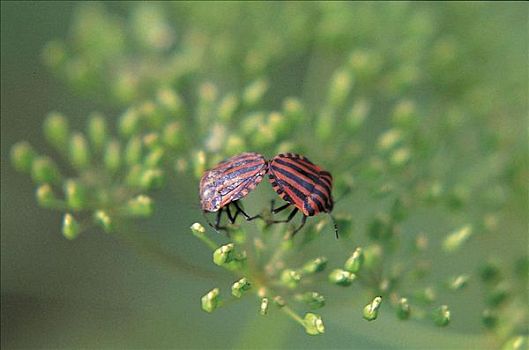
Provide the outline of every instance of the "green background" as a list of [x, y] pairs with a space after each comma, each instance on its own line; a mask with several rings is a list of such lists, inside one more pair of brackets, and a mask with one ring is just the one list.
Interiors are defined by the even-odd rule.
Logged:
[[[215, 285], [228, 286], [231, 277], [221, 270], [208, 266], [209, 255], [188, 232], [189, 224], [202, 219], [197, 207], [196, 181], [182, 177], [157, 199], [157, 213], [149, 230], [153, 240], [161, 243], [167, 250], [188, 262], [206, 267], [210, 274], [203, 276], [191, 269], [183, 271], [140, 255], [111, 236], [95, 231], [84, 234], [75, 241], [66, 241], [59, 232], [61, 214], [44, 210], [36, 205], [30, 178], [16, 174], [8, 162], [9, 146], [21, 139], [29, 139], [37, 149], [52, 153], [41, 135], [42, 120], [49, 110], [60, 110], [69, 117], [74, 127], [84, 126], [86, 115], [94, 109], [116, 116], [119, 111], [74, 94], [49, 74], [41, 62], [41, 49], [49, 39], [64, 37], [68, 30], [75, 3], [2, 2], [1, 17], [1, 95], [1, 256], [2, 348], [77, 348], [84, 347], [107, 348], [244, 348], [267, 347], [308, 348], [404, 348], [415, 347], [470, 348], [491, 346], [479, 323], [480, 301], [478, 286], [472, 284], [462, 297], [448, 297], [454, 319], [450, 328], [439, 330], [428, 323], [398, 322], [391, 314], [370, 324], [359, 318], [360, 300], [351, 308], [349, 299], [328, 307], [321, 313], [326, 321], [326, 334], [320, 337], [307, 337], [299, 326], [277, 313], [264, 318], [257, 316], [255, 301], [245, 300], [222, 309], [212, 315], [202, 312], [199, 307], [199, 297]], [[511, 256], [527, 253], [527, 211], [515, 206], [511, 226], [505, 226], [505, 236], [477, 240], [459, 260], [441, 263], [441, 270], [449, 271], [462, 262], [472, 269], [489, 253]], [[502, 23], [505, 30], [512, 30], [512, 44], [519, 45], [514, 54], [527, 54], [527, 6], [513, 6], [494, 18], [494, 8], [489, 8], [489, 15]], [[267, 195], [259, 191], [248, 200], [252, 210]], [[353, 200], [350, 204], [353, 212], [362, 210], [362, 202]], [[519, 66], [520, 79], [527, 79], [527, 67]], [[525, 117], [517, 119], [527, 129]], [[334, 240], [327, 239], [325, 245], [337, 244]]]

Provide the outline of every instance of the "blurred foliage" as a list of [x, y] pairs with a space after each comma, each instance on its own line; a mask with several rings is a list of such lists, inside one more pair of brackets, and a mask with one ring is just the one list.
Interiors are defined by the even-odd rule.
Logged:
[[[56, 162], [23, 140], [11, 149], [14, 168], [33, 176], [38, 204], [64, 212], [62, 232], [70, 240], [95, 225], [106, 232], [127, 235], [135, 219], [152, 216], [157, 191], [185, 176], [198, 180], [205, 170], [227, 157], [243, 151], [256, 151], [270, 157], [284, 151], [301, 153], [333, 173], [337, 202], [335, 213], [341, 238], [328, 244], [331, 231], [326, 215], [308, 219], [310, 224], [292, 240], [284, 239], [290, 228], [286, 225], [245, 224], [231, 227], [228, 240], [195, 223], [191, 231], [211, 249], [214, 262], [235, 274], [226, 288], [216, 287], [196, 299], [208, 313], [248, 294], [256, 297], [256, 314], [265, 315], [280, 309], [312, 335], [324, 333], [324, 323], [333, 313], [323, 314], [326, 304], [352, 299], [351, 316], [372, 321], [393, 312], [399, 320], [430, 318], [437, 326], [446, 326], [456, 317], [447, 304], [453, 292], [466, 299], [474, 297], [465, 293], [467, 284], [480, 284], [483, 331], [491, 334], [492, 344], [510, 349], [527, 343], [527, 200], [529, 171], [527, 145], [527, 104], [526, 17], [516, 13], [528, 10], [523, 4], [505, 6], [469, 3], [195, 3], [180, 2], [116, 4], [84, 3], [77, 6], [68, 36], [50, 42], [43, 50], [43, 61], [68, 87], [121, 111], [115, 119], [96, 112], [88, 116], [85, 132], [72, 131], [66, 115], [51, 111], [44, 124], [44, 136], [61, 158]], [[465, 262], [465, 251], [499, 236], [525, 242], [482, 261], [478, 270]], [[270, 215], [267, 203], [262, 203], [263, 216]], [[322, 307], [322, 316], [311, 312]], [[181, 222], [180, 230], [190, 225]]]

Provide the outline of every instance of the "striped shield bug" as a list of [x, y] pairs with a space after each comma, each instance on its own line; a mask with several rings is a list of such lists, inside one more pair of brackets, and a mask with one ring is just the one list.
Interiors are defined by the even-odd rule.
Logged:
[[[201, 207], [204, 213], [209, 212], [217, 212], [215, 224], [210, 224], [215, 230], [224, 229], [225, 231], [226, 227], [220, 226], [221, 216], [225, 209], [229, 222], [233, 224], [239, 214], [242, 214], [246, 220], [252, 220], [261, 216], [257, 215], [252, 217], [247, 214], [237, 202], [244, 197], [260, 183], [267, 172], [268, 168], [268, 164], [264, 157], [257, 153], [242, 153], [221, 162], [213, 168], [205, 172], [200, 181], [199, 192]], [[231, 213], [230, 206], [234, 206], [235, 212]]]
[[[290, 153], [276, 155], [268, 164], [269, 180], [277, 194], [288, 203], [278, 208], [272, 208], [272, 212], [275, 214], [293, 205], [294, 208], [286, 220], [276, 220], [272, 222], [290, 222], [299, 210], [303, 215], [300, 226], [293, 231], [292, 236], [300, 230], [305, 225], [307, 217], [316, 215], [320, 213], [328, 213], [329, 215], [333, 208], [332, 187], [332, 175], [313, 163], [305, 157], [301, 155]], [[338, 238], [338, 230], [333, 218], [330, 216], [333, 221], [336, 235]]]

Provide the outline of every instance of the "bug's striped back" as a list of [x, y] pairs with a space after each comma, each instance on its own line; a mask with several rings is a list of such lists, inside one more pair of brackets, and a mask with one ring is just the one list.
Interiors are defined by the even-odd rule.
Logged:
[[297, 207], [306, 216], [312, 216], [322, 212], [331, 212], [333, 207], [333, 202], [331, 193], [332, 189], [332, 175], [313, 163], [305, 157], [297, 154], [289, 153], [276, 155], [269, 163], [269, 179], [274, 189], [281, 198]]
[[223, 161], [211, 170], [206, 171], [201, 180], [199, 190], [202, 209], [209, 212], [214, 212], [234, 201], [243, 198], [261, 182], [267, 171], [267, 162], [262, 155], [255, 153], [243, 153]]

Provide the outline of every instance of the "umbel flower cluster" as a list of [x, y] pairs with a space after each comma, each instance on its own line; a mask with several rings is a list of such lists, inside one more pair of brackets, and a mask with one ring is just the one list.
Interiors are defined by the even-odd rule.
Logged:
[[[483, 257], [478, 269], [464, 263], [466, 249], [477, 246], [484, 237], [506, 236], [504, 225], [510, 220], [524, 220], [512, 215], [527, 193], [527, 154], [522, 130], [512, 130], [523, 110], [523, 96], [509, 94], [520, 80], [510, 70], [498, 81], [493, 68], [473, 66], [476, 57], [493, 56], [503, 40], [500, 29], [485, 43], [477, 42], [470, 29], [478, 25], [470, 9], [441, 6], [412, 8], [410, 4], [287, 3], [280, 6], [260, 4], [138, 4], [131, 6], [126, 20], [112, 7], [86, 3], [78, 8], [68, 39], [52, 41], [44, 50], [43, 59], [58, 76], [78, 91], [123, 111], [111, 118], [97, 112], [88, 116], [85, 130], [71, 130], [68, 116], [51, 111], [43, 122], [44, 137], [56, 151], [54, 159], [22, 141], [11, 148], [14, 168], [30, 175], [36, 186], [36, 198], [41, 207], [63, 211], [62, 233], [68, 240], [96, 227], [108, 233], [124, 233], [132, 220], [151, 217], [159, 190], [182, 177], [192, 177], [196, 184], [205, 171], [227, 157], [250, 150], [269, 156], [287, 151], [303, 154], [333, 173], [335, 198], [347, 192], [333, 209], [341, 237], [335, 241], [328, 216], [316, 216], [291, 240], [291, 226], [259, 220], [228, 225], [228, 235], [222, 236], [202, 222], [181, 223], [211, 251], [211, 263], [232, 273], [233, 278], [222, 285], [213, 285], [196, 302], [208, 313], [242, 298], [254, 298], [258, 315], [280, 312], [293, 319], [311, 336], [325, 332], [325, 304], [350, 300], [351, 316], [373, 321], [380, 317], [395, 317], [401, 320], [423, 319], [443, 328], [456, 316], [446, 300], [467, 297], [467, 284], [480, 285], [483, 328], [508, 349], [523, 347], [528, 341], [528, 315], [525, 303], [528, 263], [523, 251], [508, 257]], [[271, 212], [266, 202], [260, 214], [269, 219]], [[461, 262], [448, 269], [442, 267], [449, 261]]]

